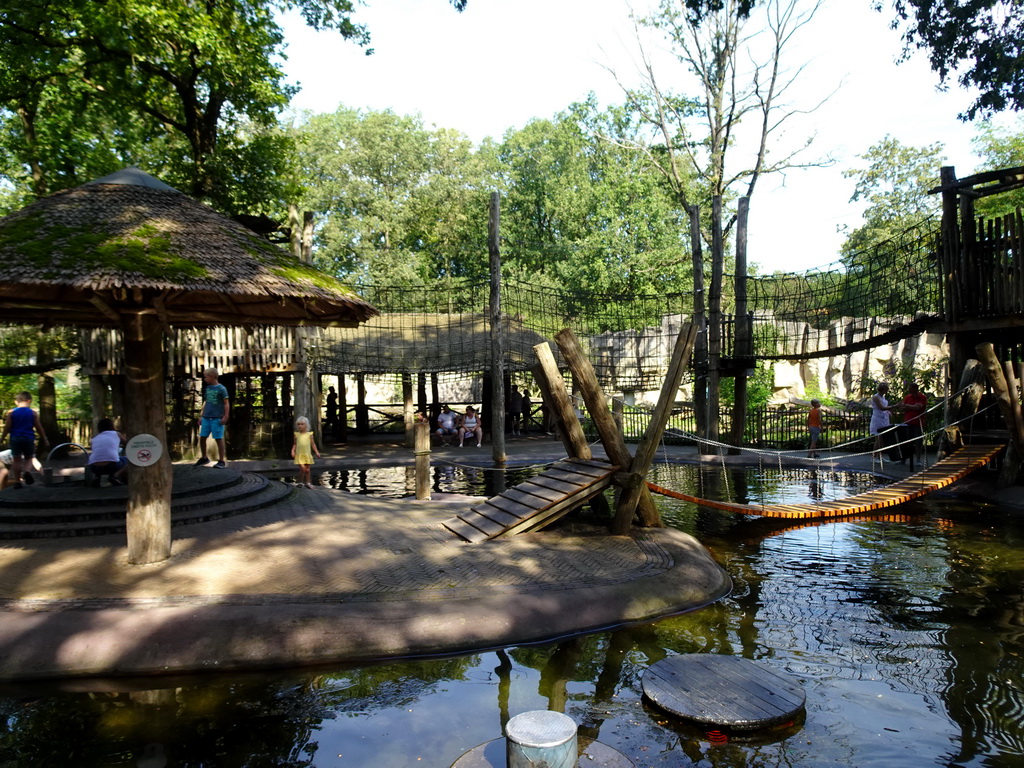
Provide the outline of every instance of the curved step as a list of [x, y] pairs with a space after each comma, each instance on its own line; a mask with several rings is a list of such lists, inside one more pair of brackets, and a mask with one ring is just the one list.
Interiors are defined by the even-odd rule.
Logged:
[[[22, 511], [15, 515], [0, 512], [0, 540], [103, 535], [125, 532], [125, 505], [127, 493], [125, 488], [111, 488], [120, 495], [120, 500], [109, 498], [106, 505], [83, 509], [64, 505]], [[293, 489], [283, 483], [269, 480], [263, 476], [245, 473], [230, 488], [216, 487], [209, 493], [186, 495], [184, 499], [172, 499], [171, 518], [172, 527], [208, 521], [243, 514], [275, 504], [292, 493]]]

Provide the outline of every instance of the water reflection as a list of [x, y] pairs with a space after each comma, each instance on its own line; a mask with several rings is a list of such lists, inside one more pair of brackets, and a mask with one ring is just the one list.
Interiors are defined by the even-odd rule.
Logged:
[[[11, 686], [0, 694], [0, 765], [127, 766], [166, 764], [172, 766], [351, 766], [381, 768], [416, 765], [446, 768], [465, 751], [499, 736], [509, 717], [530, 709], [557, 709], [580, 723], [580, 744], [599, 739], [644, 766], [875, 766], [913, 768], [924, 765], [1005, 767], [1024, 765], [1024, 560], [1022, 519], [992, 508], [958, 505], [947, 499], [905, 509], [895, 519], [792, 526], [704, 510], [674, 500], [661, 501], [667, 520], [700, 538], [734, 577], [734, 594], [707, 609], [642, 626], [568, 639], [553, 645], [515, 648], [451, 658], [278, 675], [174, 680], [100, 686], [80, 683], [81, 691]], [[772, 731], [718, 738], [669, 716], [642, 700], [640, 680], [647, 667], [671, 653], [738, 653], [793, 676], [807, 692], [806, 719]], [[715, 481], [741, 489], [736, 475]], [[806, 493], [811, 482], [806, 475], [796, 481]], [[750, 495], [763, 492], [747, 480]]]

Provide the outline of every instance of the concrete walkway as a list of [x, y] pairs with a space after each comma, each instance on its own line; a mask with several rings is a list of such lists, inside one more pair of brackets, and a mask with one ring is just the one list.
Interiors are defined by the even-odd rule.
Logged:
[[[631, 536], [615, 537], [578, 525], [555, 532], [540, 532], [473, 545], [458, 541], [440, 523], [473, 501], [466, 497], [436, 498], [428, 502], [382, 500], [321, 488], [298, 488], [279, 504], [234, 517], [175, 528], [171, 558], [162, 563], [137, 567], [127, 563], [123, 535], [8, 542], [0, 547], [0, 679], [149, 674], [321, 664], [386, 657], [448, 653], [540, 641], [696, 609], [728, 595], [732, 582], [699, 541], [670, 529], [636, 530]], [[348, 444], [326, 451], [320, 469], [412, 464], [412, 452], [393, 444]], [[510, 463], [529, 464], [562, 458], [561, 445], [549, 438], [529, 437], [508, 443]], [[441, 448], [432, 459], [489, 465], [490, 445], [482, 448]], [[238, 470], [266, 470], [289, 462], [231, 462]], [[694, 449], [667, 448], [662, 459], [697, 459]]]

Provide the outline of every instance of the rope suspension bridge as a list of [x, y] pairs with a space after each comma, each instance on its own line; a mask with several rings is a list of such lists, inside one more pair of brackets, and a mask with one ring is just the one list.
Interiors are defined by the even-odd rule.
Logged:
[[704, 499], [660, 486], [648, 481], [646, 486], [653, 492], [699, 505], [736, 513], [775, 518], [797, 518], [810, 519], [837, 518], [860, 515], [902, 504], [949, 485], [990, 462], [1006, 445], [968, 445], [934, 464], [929, 468], [890, 485], [842, 499], [812, 503], [759, 505]]

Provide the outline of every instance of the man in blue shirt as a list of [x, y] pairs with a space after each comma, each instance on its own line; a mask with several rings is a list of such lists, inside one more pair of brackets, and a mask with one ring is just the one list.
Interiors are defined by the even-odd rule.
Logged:
[[201, 416], [200, 435], [201, 457], [195, 462], [195, 466], [202, 466], [210, 463], [207, 454], [207, 438], [212, 436], [217, 443], [219, 460], [215, 463], [215, 467], [224, 468], [226, 453], [224, 434], [224, 425], [228, 422], [230, 407], [227, 388], [218, 382], [218, 371], [213, 368], [207, 368], [204, 372], [203, 376], [205, 384], [204, 393], [204, 405]]

